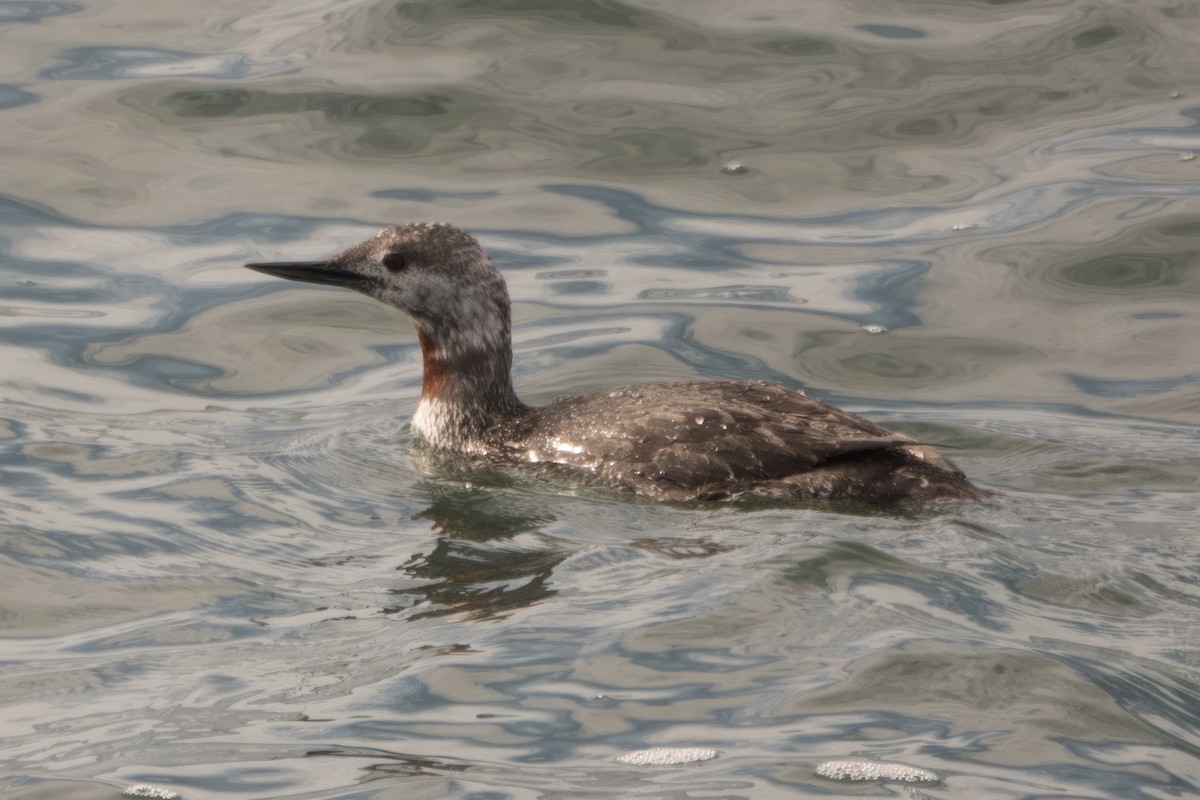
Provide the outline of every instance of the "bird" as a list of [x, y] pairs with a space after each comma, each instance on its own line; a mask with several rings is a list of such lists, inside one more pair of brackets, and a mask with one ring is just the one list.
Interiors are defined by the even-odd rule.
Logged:
[[414, 323], [423, 361], [423, 388], [410, 427], [416, 441], [431, 452], [492, 467], [511, 468], [570, 483], [604, 487], [656, 501], [684, 504], [756, 496], [800, 502], [849, 501], [875, 507], [986, 499], [994, 493], [973, 485], [955, 465], [931, 446], [789, 388], [758, 380], [704, 380], [619, 386], [592, 394], [562, 397], [538, 407], [520, 401], [512, 382], [511, 300], [502, 274], [474, 236], [448, 223], [414, 223], [387, 227], [373, 237], [322, 261], [250, 263], [245, 267], [278, 278], [355, 290], [406, 313]]

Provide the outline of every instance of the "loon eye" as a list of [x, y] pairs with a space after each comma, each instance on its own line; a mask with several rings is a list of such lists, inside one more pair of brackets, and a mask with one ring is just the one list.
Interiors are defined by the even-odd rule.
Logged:
[[384, 266], [389, 272], [396, 273], [404, 270], [407, 266], [406, 258], [402, 254], [395, 252], [389, 252], [383, 256], [382, 262]]

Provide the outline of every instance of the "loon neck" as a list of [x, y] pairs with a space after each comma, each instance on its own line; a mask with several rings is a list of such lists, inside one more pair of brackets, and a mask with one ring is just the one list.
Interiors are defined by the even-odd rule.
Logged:
[[433, 446], [469, 452], [481, 452], [487, 449], [483, 441], [483, 434], [488, 428], [519, 415], [525, 408], [514, 391], [511, 378], [512, 351], [508, 331], [492, 337], [473, 337], [468, 341], [453, 335], [442, 335], [418, 323], [418, 337], [422, 350], [424, 375], [421, 397], [412, 421], [414, 432]]

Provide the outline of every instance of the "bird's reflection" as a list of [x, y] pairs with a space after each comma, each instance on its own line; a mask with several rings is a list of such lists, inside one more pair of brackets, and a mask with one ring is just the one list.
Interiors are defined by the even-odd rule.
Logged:
[[449, 486], [430, 483], [425, 487], [430, 496], [430, 505], [415, 518], [431, 520], [438, 536], [426, 552], [418, 552], [397, 569], [407, 576], [429, 582], [393, 592], [406, 598], [405, 607], [421, 604], [425, 608], [407, 617], [411, 619], [448, 614], [463, 614], [473, 619], [486, 618], [535, 604], [556, 594], [550, 586], [553, 570], [569, 555], [569, 551], [514, 540], [522, 534], [537, 533], [554, 520], [554, 516], [538, 506], [536, 498], [522, 493], [475, 487]]

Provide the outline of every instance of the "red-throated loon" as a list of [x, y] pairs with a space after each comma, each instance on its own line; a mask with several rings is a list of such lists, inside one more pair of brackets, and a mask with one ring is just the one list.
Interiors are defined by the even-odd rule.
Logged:
[[991, 494], [972, 485], [951, 462], [928, 446], [790, 389], [758, 381], [701, 381], [625, 386], [591, 395], [564, 397], [540, 408], [523, 405], [512, 387], [510, 301], [504, 278], [474, 237], [446, 223], [417, 223], [392, 227], [326, 261], [246, 264], [250, 269], [286, 279], [351, 288], [403, 311], [413, 319], [424, 358], [423, 391], [411, 425], [414, 433], [435, 449], [459, 453], [489, 464], [519, 466], [573, 480], [609, 486], [663, 501], [719, 500], [748, 493], [798, 499], [855, 500], [874, 505], [893, 505], [901, 501], [978, 500]]

